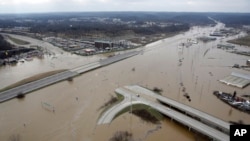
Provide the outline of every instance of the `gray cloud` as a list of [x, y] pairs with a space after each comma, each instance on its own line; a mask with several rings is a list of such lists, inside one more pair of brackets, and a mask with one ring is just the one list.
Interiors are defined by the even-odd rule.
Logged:
[[40, 12], [44, 12], [77, 11], [165, 11], [186, 12], [250, 12], [250, 0], [6, 0], [0, 0], [0, 13], [13, 13]]

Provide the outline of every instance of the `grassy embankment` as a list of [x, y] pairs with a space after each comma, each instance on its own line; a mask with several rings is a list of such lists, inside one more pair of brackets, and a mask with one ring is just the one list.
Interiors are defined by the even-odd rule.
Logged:
[[[132, 113], [139, 117], [143, 120], [150, 123], [155, 123], [153, 124], [159, 123], [160, 120], [163, 120], [164, 116], [156, 110], [152, 108], [149, 106], [142, 104], [137, 104], [127, 107], [118, 113], [115, 117], [115, 118], [123, 114], [124, 113], [129, 112], [132, 108]], [[98, 110], [103, 109], [103, 110], [100, 115], [100, 116], [105, 112], [111, 107], [114, 106], [124, 100], [124, 97], [121, 95], [117, 93], [116, 92], [117, 97], [111, 96], [109, 100], [101, 106]]]
[[152, 108], [149, 106], [142, 104], [135, 104], [134, 106], [133, 104], [131, 108], [131, 106], [127, 107], [118, 113], [115, 117], [115, 118], [123, 114], [123, 113], [130, 112], [131, 112], [132, 109], [132, 113], [140, 118], [145, 121], [149, 123], [157, 124], [158, 123], [165, 118], [164, 117], [160, 112], [159, 112], [153, 108]]
[[109, 141], [133, 141], [134, 139], [133, 138], [133, 134], [127, 131], [117, 131]]
[[[153, 108], [152, 108], [149, 106], [142, 104], [136, 104], [125, 108], [116, 115], [115, 118], [127, 112], [131, 112], [132, 109], [132, 113], [139, 117], [143, 120], [150, 123], [154, 123], [155, 124], [164, 119], [164, 116], [159, 112]], [[120, 97], [123, 97], [122, 95], [118, 94], [116, 94]], [[125, 98], [121, 98], [123, 99]]]
[[62, 70], [57, 70], [43, 73], [39, 74], [33, 76], [22, 80], [18, 82], [8, 86], [2, 89], [0, 89], [0, 92], [5, 91], [9, 89], [17, 87], [31, 82], [47, 77], [67, 70], [64, 69]]
[[9, 39], [13, 42], [20, 45], [27, 45], [31, 43], [29, 42], [15, 38], [14, 37], [8, 36]]
[[118, 94], [116, 94], [116, 97], [112, 95], [109, 100], [102, 105], [98, 110], [99, 110], [103, 109], [99, 116], [99, 118], [100, 118], [102, 114], [108, 110], [108, 109], [124, 100], [124, 97], [122, 95]]
[[227, 41], [230, 43], [241, 45], [245, 45], [250, 47], [250, 35], [247, 35], [247, 36], [240, 38], [232, 40]]

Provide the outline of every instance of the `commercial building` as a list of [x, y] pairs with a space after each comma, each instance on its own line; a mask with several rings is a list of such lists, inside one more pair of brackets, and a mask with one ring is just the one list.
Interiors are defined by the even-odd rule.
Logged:
[[250, 84], [250, 75], [240, 73], [232, 72], [231, 75], [228, 76], [220, 80], [219, 81], [228, 85], [237, 86], [235, 87], [243, 88]]
[[99, 49], [109, 49], [114, 47], [114, 46], [113, 42], [107, 41], [95, 41], [95, 47]]

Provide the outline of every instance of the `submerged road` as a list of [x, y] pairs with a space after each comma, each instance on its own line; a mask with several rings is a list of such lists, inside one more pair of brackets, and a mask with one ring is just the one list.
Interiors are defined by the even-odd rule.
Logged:
[[80, 66], [76, 68], [66, 71], [47, 77], [43, 78], [39, 80], [28, 83], [11, 89], [1, 92], [0, 93], [0, 103], [11, 99], [17, 97], [17, 95], [22, 94], [24, 94], [23, 95], [28, 93], [42, 88], [58, 82], [72, 78], [79, 75], [80, 74], [108, 65], [125, 59], [136, 55], [140, 52], [136, 51], [132, 51], [134, 52], [130, 52], [113, 56], [106, 59], [101, 60], [96, 62], [94, 62]]
[[138, 93], [132, 90], [125, 87], [126, 88], [119, 88], [115, 90], [117, 94], [118, 93], [124, 96], [124, 100], [120, 103], [112, 107], [102, 115], [98, 121], [98, 124], [104, 124], [111, 123], [111, 122], [118, 113], [123, 109], [132, 105], [139, 104], [143, 104], [151, 107], [157, 110], [163, 114], [193, 129], [215, 140], [225, 141], [229, 141], [229, 136], [226, 134], [218, 130], [199, 121], [186, 115], [174, 110], [154, 101], [148, 100], [140, 96], [138, 96]]

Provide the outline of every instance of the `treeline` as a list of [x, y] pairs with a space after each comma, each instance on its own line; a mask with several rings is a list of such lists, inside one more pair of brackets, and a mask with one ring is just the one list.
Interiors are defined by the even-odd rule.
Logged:
[[4, 38], [0, 33], [0, 51], [7, 50], [11, 50], [13, 46], [14, 45], [12, 45], [4, 39]]
[[[56, 21], [61, 19], [61, 22], [55, 22], [52, 24], [48, 24], [47, 20], [52, 18], [52, 15], [43, 16], [38, 23], [31, 27], [31, 32], [38, 33], [46, 33], [50, 32], [55, 33], [63, 33], [69, 35], [80, 36], [83, 34], [88, 34], [99, 33], [111, 36], [117, 36], [121, 35], [125, 32], [132, 32], [136, 34], [150, 35], [160, 33], [167, 33], [174, 32], [185, 31], [189, 29], [190, 25], [201, 25], [214, 24], [214, 22], [210, 20], [205, 16], [201, 14], [193, 13], [174, 13], [152, 12], [108, 12], [100, 13], [66, 13], [64, 18], [63, 14], [59, 14], [54, 13]], [[73, 22], [68, 20], [67, 18], [74, 18], [72, 17], [79, 18], [88, 18], [92, 19], [97, 17], [102, 18], [107, 18], [107, 17], [111, 19], [115, 18], [120, 19], [125, 22], [134, 21], [133, 25], [118, 24], [114, 24], [111, 22], [107, 23], [103, 22], [94, 22], [90, 20], [88, 21], [81, 21]], [[172, 23], [172, 25], [165, 27], [161, 27], [156, 25], [147, 27], [140, 27], [146, 22], [150, 22], [148, 21], [155, 22]], [[49, 18], [46, 20], [44, 19]]]
[[35, 49], [29, 48], [20, 47], [18, 48], [14, 48], [14, 46], [12, 45], [4, 39], [4, 38], [0, 33], [0, 59], [3, 59], [11, 57], [19, 54], [22, 53], [28, 52], [33, 50]]
[[225, 24], [226, 24], [227, 27], [242, 27], [244, 25], [250, 25], [250, 13], [211, 13], [207, 15], [209, 16]]
[[191, 13], [189, 14], [185, 14], [176, 16], [172, 18], [172, 21], [188, 24], [191, 26], [196, 26], [194, 25], [202, 26], [211, 25], [215, 24], [214, 21], [210, 20], [206, 15], [198, 13]]
[[19, 47], [19, 48], [12, 49], [10, 50], [0, 51], [0, 59], [3, 59], [12, 57], [16, 55], [18, 55], [22, 53], [26, 53], [34, 50], [36, 49], [30, 48]]
[[188, 24], [184, 24], [178, 25], [172, 24], [172, 25], [164, 27], [155, 26], [147, 27], [142, 28], [142, 27], [137, 28], [135, 27], [131, 29], [137, 34], [149, 35], [163, 33], [171, 33], [183, 31], [187, 31], [189, 29], [189, 25]]
[[46, 33], [50, 32], [57, 33], [71, 34], [78, 35], [84, 34], [101, 33], [108, 35], [113, 36], [119, 35], [127, 31], [131, 31], [137, 34], [144, 34], [148, 35], [160, 33], [168, 33], [172, 32], [185, 31], [189, 29], [189, 25], [187, 24], [176, 24], [178, 25], [173, 24], [169, 26], [164, 27], [160, 27], [156, 25], [150, 26], [149, 27], [133, 26], [132, 27], [128, 25], [111, 24], [96, 22], [79, 22], [75, 23], [69, 22], [62, 22], [64, 23], [60, 23], [51, 25], [42, 24], [38, 24], [31, 28], [30, 31], [36, 33]]
[[[126, 32], [132, 32], [136, 34], [150, 34], [163, 33], [183, 31], [188, 30], [190, 26], [197, 25], [209, 25], [216, 24], [211, 20], [207, 17], [211, 17], [226, 24], [228, 26], [239, 27], [243, 25], [250, 25], [250, 14], [236, 13], [201, 13], [164, 12], [84, 12], [82, 13], [58, 13], [36, 14], [5, 15], [1, 15], [0, 22], [0, 28], [13, 27], [17, 26], [30, 27], [32, 33], [49, 33], [56, 34], [60, 33], [69, 35], [80, 36], [84, 34], [88, 34], [99, 33], [104, 34], [110, 36], [115, 36], [120, 35]], [[140, 26], [146, 23], [144, 22], [170, 23], [171, 26], [163, 27], [155, 25], [147, 27]], [[124, 22], [133, 21], [130, 25], [120, 23], [122, 24], [112, 22], [112, 18], [122, 19], [120, 20]], [[107, 18], [111, 19], [103, 22], [96, 20], [99, 18]], [[69, 20], [73, 18], [81, 19], [82, 20], [76, 21]], [[49, 23], [50, 20], [54, 21]]]
[[132, 20], [139, 22], [153, 21], [158, 22], [168, 22], [179, 23], [183, 23], [191, 25], [203, 25], [214, 24], [214, 22], [209, 19], [208, 18], [207, 13], [203, 13], [185, 12], [120, 12], [122, 13], [117, 13], [111, 16], [114, 18], [119, 18], [123, 20], [124, 21], [134, 21]]
[[[88, 12], [83, 13], [61, 13], [39, 14], [31, 14], [27, 15], [23, 14], [19, 15], [7, 15], [3, 16], [0, 20], [0, 28], [13, 27], [17, 26], [30, 27], [31, 32], [36, 33], [51, 33], [56, 34], [60, 33], [69, 35], [80, 36], [84, 34], [88, 34], [99, 33], [104, 34], [110, 36], [118, 36], [124, 33], [128, 32], [132, 32], [136, 34], [151, 35], [151, 34], [175, 32], [184, 31], [188, 30], [191, 25], [201, 25], [214, 24], [213, 21], [209, 20], [206, 15], [199, 13], [178, 13], [156, 12], [93, 12], [95, 13]], [[98, 18], [108, 18], [112, 19], [115, 18], [120, 19], [124, 22], [133, 21], [132, 25], [126, 24], [112, 23], [112, 20], [103, 22], [92, 20]], [[157, 25], [150, 26], [146, 27], [140, 26], [146, 23], [144, 22], [169, 23], [171, 24], [165, 27], [161, 27]], [[72, 18], [86, 19], [79, 21], [70, 21], [71, 17]], [[49, 20], [53, 20], [53, 23], [48, 23]]]

